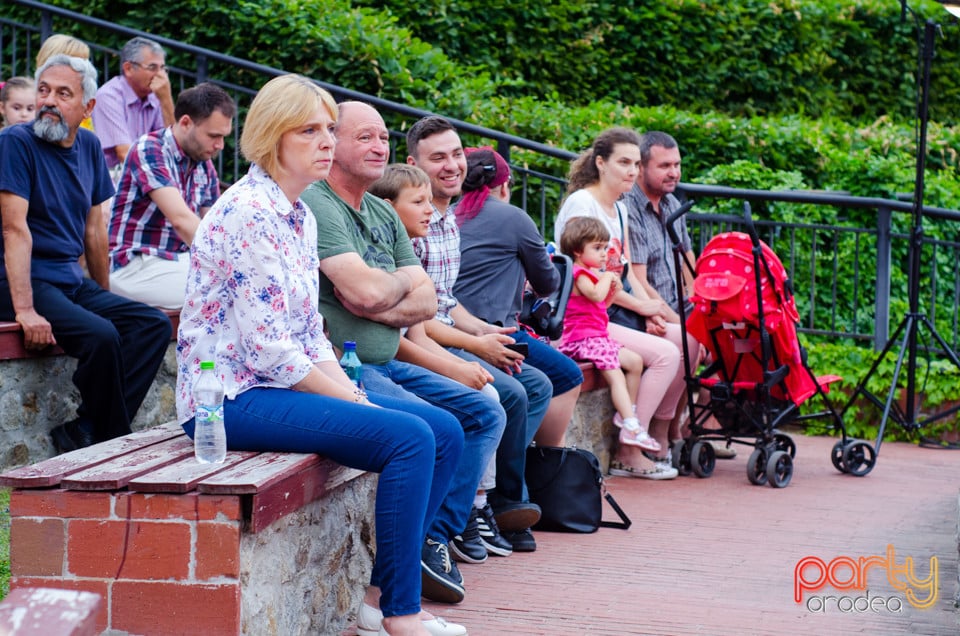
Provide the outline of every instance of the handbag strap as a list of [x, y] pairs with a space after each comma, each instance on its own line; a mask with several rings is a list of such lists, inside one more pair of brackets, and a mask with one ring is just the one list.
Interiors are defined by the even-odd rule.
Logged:
[[625, 530], [629, 529], [632, 524], [633, 523], [609, 492], [605, 492], [604, 497], [609, 503], [620, 518], [622, 520], [618, 522], [610, 521], [600, 521], [600, 527], [616, 528]]

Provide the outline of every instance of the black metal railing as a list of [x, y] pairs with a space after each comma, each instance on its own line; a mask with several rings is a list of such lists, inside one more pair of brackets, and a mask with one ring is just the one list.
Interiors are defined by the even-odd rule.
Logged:
[[[904, 252], [908, 236], [896, 231], [898, 215], [911, 212], [912, 203], [828, 193], [748, 190], [684, 182], [681, 192], [698, 202], [694, 212], [708, 212], [744, 201], [812, 205], [875, 210], [875, 226], [790, 222], [759, 218], [757, 222], [765, 239], [784, 262], [793, 279], [803, 317], [801, 331], [814, 336], [830, 336], [870, 342], [878, 350], [887, 342], [891, 319], [896, 320], [906, 304], [905, 290], [896, 287], [906, 273], [906, 261], [895, 256]], [[32, 74], [34, 57], [42, 41], [54, 32], [92, 31], [99, 35], [86, 37], [102, 82], [120, 71], [118, 49], [124, 40], [138, 35], [151, 38], [167, 48], [171, 83], [181, 89], [201, 81], [212, 81], [231, 93], [240, 106], [233, 136], [218, 159], [221, 178], [228, 183], [236, 180], [247, 168], [238, 151], [239, 118], [260, 84], [286, 71], [258, 64], [31, 0], [11, 0], [36, 12], [36, 22], [22, 23], [0, 16], [0, 77]], [[492, 144], [511, 163], [517, 184], [513, 201], [532, 217], [545, 237], [552, 237], [552, 223], [566, 187], [564, 168], [576, 153], [452, 118], [469, 145]], [[937, 238], [924, 240], [924, 261], [928, 266], [929, 290], [923, 304], [927, 315], [937, 322], [953, 347], [957, 349], [960, 296], [960, 242]], [[402, 131], [410, 122], [433, 113], [319, 81], [338, 101], [359, 100], [377, 107], [391, 126], [391, 160], [396, 160], [405, 140]], [[693, 215], [690, 223], [699, 248], [722, 227]], [[960, 220], [960, 211], [924, 208], [925, 216], [934, 224], [951, 224]], [[853, 254], [853, 281], [841, 280], [841, 273], [851, 269], [840, 265]], [[556, 174], [529, 166], [557, 165]], [[241, 69], [247, 84], [223, 79], [237, 76]], [[938, 235], [951, 236], [949, 230]]]

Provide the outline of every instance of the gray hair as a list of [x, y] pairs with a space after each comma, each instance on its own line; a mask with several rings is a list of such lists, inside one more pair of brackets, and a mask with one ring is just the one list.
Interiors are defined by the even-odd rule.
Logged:
[[165, 50], [156, 42], [147, 38], [137, 36], [126, 42], [122, 48], [120, 56], [122, 64], [126, 62], [135, 62], [140, 63], [142, 60], [142, 48], [148, 48], [154, 53], [165, 57]]
[[88, 60], [70, 56], [63, 54], [58, 54], [52, 56], [42, 65], [36, 70], [35, 79], [38, 83], [42, 74], [49, 68], [55, 66], [67, 66], [76, 72], [81, 75], [81, 82], [83, 93], [83, 103], [86, 104], [95, 98], [97, 90], [97, 70]]

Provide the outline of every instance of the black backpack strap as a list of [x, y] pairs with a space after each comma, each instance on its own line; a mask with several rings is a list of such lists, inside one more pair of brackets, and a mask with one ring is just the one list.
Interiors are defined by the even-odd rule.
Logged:
[[614, 498], [609, 492], [605, 492], [604, 497], [609, 503], [621, 520], [620, 522], [606, 521], [601, 521], [600, 527], [616, 528], [625, 530], [629, 529], [632, 524], [632, 522], [623, 510], [617, 503]]

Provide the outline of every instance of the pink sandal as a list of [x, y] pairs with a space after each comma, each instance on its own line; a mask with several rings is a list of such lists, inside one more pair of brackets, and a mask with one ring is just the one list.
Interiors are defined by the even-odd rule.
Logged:
[[661, 448], [660, 444], [654, 439], [650, 437], [647, 431], [640, 428], [639, 423], [636, 418], [631, 418], [624, 420], [617, 412], [613, 419], [613, 424], [621, 429], [619, 436], [620, 443], [638, 447], [653, 452], [659, 452]]

